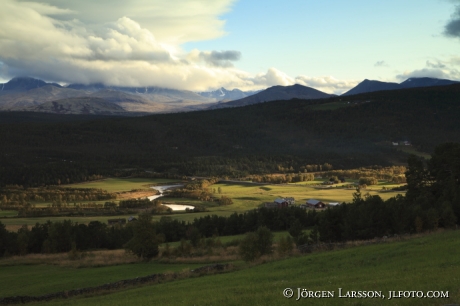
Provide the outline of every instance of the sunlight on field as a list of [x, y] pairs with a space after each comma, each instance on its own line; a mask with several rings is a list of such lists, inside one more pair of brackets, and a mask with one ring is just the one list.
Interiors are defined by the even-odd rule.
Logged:
[[[231, 184], [228, 183], [224, 184], [216, 184], [210, 187], [217, 189], [220, 187], [222, 193], [215, 196], [223, 195], [231, 198], [234, 204], [212, 209], [221, 211], [228, 210], [236, 211], [237, 210], [245, 210], [258, 207], [264, 202], [272, 202], [279, 197], [294, 197], [297, 205], [304, 204], [307, 200], [313, 198], [325, 202], [351, 202], [353, 198], [353, 194], [357, 191], [354, 189], [337, 188], [335, 187], [320, 189], [310, 185], [293, 184], [277, 185], [269, 185]], [[371, 195], [379, 195], [383, 200], [405, 193], [400, 191], [384, 192], [379, 192], [383, 187], [390, 188], [400, 186], [392, 184], [390, 185], [379, 185], [371, 186], [367, 189], [361, 191], [363, 196], [368, 193]]]
[[[153, 220], [157, 221], [166, 216], [186, 222], [193, 222], [194, 219], [209, 215], [229, 216], [233, 213], [240, 213], [260, 207], [265, 202], [271, 202], [280, 197], [294, 197], [297, 205], [303, 204], [309, 199], [316, 199], [326, 203], [333, 202], [351, 202], [356, 189], [347, 189], [334, 187], [328, 188], [319, 188], [315, 186], [323, 182], [318, 181], [296, 183], [294, 184], [268, 185], [253, 184], [249, 182], [239, 183], [220, 183], [212, 185], [208, 188], [213, 192], [215, 198], [226, 196], [232, 199], [233, 204], [225, 206], [219, 206], [217, 202], [209, 202], [186, 198], [174, 198], [164, 197], [159, 199], [165, 203], [198, 206], [205, 206], [208, 211], [195, 213], [189, 212], [178, 212], [166, 215], [154, 215]], [[124, 178], [114, 178], [101, 181], [70, 185], [65, 187], [86, 188], [99, 188], [114, 192], [146, 188], [147, 185], [169, 183], [173, 181], [166, 179]], [[49, 220], [53, 222], [67, 220], [78, 223], [87, 224], [92, 221], [98, 221], [105, 223], [115, 216], [93, 216], [84, 215], [69, 217], [64, 216], [17, 218], [2, 218], [0, 221], [5, 224], [8, 230], [17, 231], [23, 224], [32, 226], [38, 223], [43, 223]], [[390, 188], [401, 186], [396, 184], [380, 181], [378, 185], [369, 186], [369, 188], [361, 191], [362, 195], [379, 195], [383, 200], [405, 193], [400, 191], [380, 192], [383, 187]], [[0, 217], [11, 217], [18, 214], [14, 211], [0, 211]], [[37, 204], [37, 207], [47, 207], [49, 203]], [[132, 215], [123, 215], [116, 218], [128, 218]], [[102, 204], [106, 201], [93, 201]], [[338, 187], [344, 184], [337, 184]]]
[[104, 180], [75, 184], [67, 185], [63, 185], [63, 187], [80, 188], [96, 188], [106, 190], [110, 192], [130, 191], [136, 189], [143, 189], [148, 188], [148, 185], [152, 185], [163, 184], [173, 182], [178, 182], [177, 180], [169, 179], [160, 179], [138, 178], [109, 178]]

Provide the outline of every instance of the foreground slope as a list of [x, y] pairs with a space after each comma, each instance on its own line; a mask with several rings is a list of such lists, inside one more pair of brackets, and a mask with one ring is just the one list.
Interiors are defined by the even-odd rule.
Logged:
[[[419, 238], [372, 245], [364, 245], [347, 249], [308, 254], [300, 257], [271, 262], [234, 272], [175, 281], [122, 291], [101, 296], [50, 301], [45, 305], [292, 305], [298, 303], [313, 305], [444, 305], [460, 302], [459, 278], [460, 270], [460, 230], [433, 234]], [[438, 291], [449, 292], [449, 298], [396, 298], [388, 300], [389, 291]], [[338, 298], [340, 287], [343, 295], [348, 291], [380, 291], [385, 298], [366, 299], [348, 298]], [[311, 298], [297, 300], [297, 287], [311, 291], [334, 291], [334, 298]], [[295, 297], [289, 299], [283, 297], [284, 288], [293, 288]]]

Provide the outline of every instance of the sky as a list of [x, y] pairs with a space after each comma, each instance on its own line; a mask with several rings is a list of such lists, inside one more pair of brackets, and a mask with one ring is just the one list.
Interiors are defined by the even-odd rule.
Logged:
[[104, 83], [108, 85], [139, 86], [156, 86], [197, 91], [205, 91], [220, 88], [248, 90], [263, 89], [271, 86], [301, 84], [329, 93], [341, 94], [365, 79], [399, 83], [410, 77], [430, 77], [460, 80], [460, 0], [320, 0], [268, 0], [262, 1], [241, 0], [0, 0], [0, 82], [19, 76], [29, 76], [63, 84], [76, 83]]

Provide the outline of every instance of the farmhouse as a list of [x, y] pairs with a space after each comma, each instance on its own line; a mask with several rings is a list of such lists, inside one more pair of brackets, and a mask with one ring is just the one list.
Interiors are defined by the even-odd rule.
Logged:
[[306, 201], [306, 207], [315, 208], [324, 208], [325, 206], [326, 205], [322, 202], [318, 200], [314, 199], [310, 199]]
[[269, 208], [278, 208], [287, 207], [295, 204], [295, 199], [291, 197], [287, 197], [289, 198], [278, 198], [273, 201], [275, 202], [266, 202], [264, 203], [264, 207]]
[[292, 197], [287, 197], [285, 198], [278, 198], [273, 201], [276, 203], [286, 205], [291, 205], [295, 204], [295, 199]]
[[332, 207], [340, 205], [339, 202], [330, 202], [329, 201], [328, 206]]

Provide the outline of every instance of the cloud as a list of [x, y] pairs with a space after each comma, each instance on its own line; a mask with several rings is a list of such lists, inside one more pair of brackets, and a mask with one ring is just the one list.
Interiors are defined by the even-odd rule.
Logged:
[[233, 67], [233, 65], [232, 61], [238, 61], [241, 57], [241, 52], [232, 50], [228, 50], [230, 51], [203, 51], [198, 53], [198, 57], [209, 65], [217, 67]]
[[98, 0], [63, 1], [59, 0], [2, 0], [0, 15], [0, 79], [8, 79], [15, 76], [31, 76], [50, 81], [69, 83], [93, 83], [100, 82], [109, 85], [138, 86], [154, 86], [201, 91], [223, 87], [230, 89], [254, 90], [276, 85], [290, 85], [299, 83], [329, 92], [345, 91], [353, 86], [354, 82], [339, 81], [331, 77], [312, 78], [301, 76], [294, 78], [275, 68], [269, 68], [266, 72], [252, 75], [233, 66], [242, 56], [238, 50], [193, 50], [187, 53], [182, 48], [183, 43], [220, 37], [226, 34], [223, 28], [225, 22], [220, 16], [230, 10], [235, 0]]
[[460, 59], [456, 57], [452, 57], [452, 58], [446, 61], [435, 60], [435, 62], [427, 61], [424, 68], [411, 71], [406, 71], [403, 73], [396, 76], [396, 78], [402, 81], [412, 77], [430, 77], [434, 78], [456, 80], [460, 80], [460, 71], [454, 66], [460, 65]]
[[[95, 25], [109, 23], [125, 16], [137, 22], [144, 28], [155, 34], [158, 39], [169, 43], [180, 43], [218, 38], [225, 34], [223, 27], [226, 22], [218, 17], [229, 11], [235, 0], [134, 0], [127, 1], [123, 0], [83, 0], [73, 1], [51, 0], [32, 0], [20, 1], [4, 0], [34, 9], [38, 6], [60, 9], [62, 14], [53, 13], [56, 20], [77, 19], [87, 25]], [[65, 8], [61, 8], [63, 2], [65, 2]], [[70, 11], [74, 14], [69, 15]]]
[[389, 67], [389, 65], [383, 60], [381, 61], [377, 61], [374, 65], [374, 67]]
[[360, 82], [356, 80], [339, 80], [331, 76], [317, 77], [299, 76], [295, 78], [295, 82], [302, 85], [314, 88], [321, 91], [332, 94], [336, 94], [339, 95], [349, 90], [357, 85]]
[[294, 79], [289, 76], [283, 72], [280, 71], [275, 68], [269, 68], [267, 72], [268, 73], [263, 74], [263, 73], [258, 74], [250, 81], [257, 85], [269, 86], [280, 85], [285, 86], [292, 85], [295, 83]]
[[427, 67], [437, 69], [443, 69], [448, 67], [440, 61], [438, 60], [434, 63], [428, 60], [427, 59], [426, 65]]
[[232, 62], [239, 59], [241, 55], [239, 51], [198, 51], [198, 61], [190, 61], [181, 48], [181, 42], [212, 38], [226, 34], [222, 30], [223, 21], [219, 19], [219, 15], [228, 10], [234, 0], [199, 1], [181, 0], [162, 1], [158, 0], [138, 0], [128, 1], [112, 0], [90, 1], [86, 0], [69, 1], [67, 7], [61, 8], [62, 1], [54, 0], [45, 0], [38, 2], [26, 2], [14, 0], [3, 0], [0, 12], [0, 57], [2, 78], [26, 75], [37, 77], [47, 80], [71, 83], [78, 82], [84, 83], [99, 82], [114, 85], [147, 86], [151, 85], [194, 90], [202, 90], [212, 86], [219, 87], [223, 84], [247, 84], [247, 74], [226, 68], [232, 68]]
[[455, 6], [455, 11], [452, 15], [451, 18], [447, 24], [445, 25], [444, 32], [445, 35], [451, 37], [455, 37], [459, 38], [460, 36], [460, 5]]

